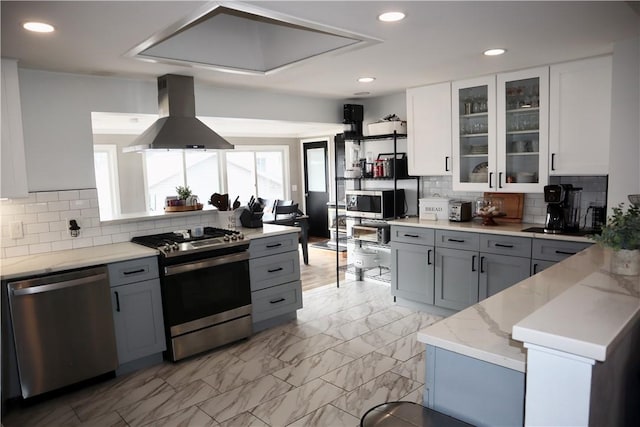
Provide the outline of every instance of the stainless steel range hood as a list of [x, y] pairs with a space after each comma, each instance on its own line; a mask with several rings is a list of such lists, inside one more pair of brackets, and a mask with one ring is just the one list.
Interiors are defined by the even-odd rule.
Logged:
[[124, 152], [136, 152], [154, 149], [166, 150], [171, 149], [208, 149], [212, 150], [231, 149], [235, 147], [195, 117], [195, 101], [193, 77], [168, 74], [158, 78], [158, 94], [159, 114], [160, 118], [147, 129], [131, 144], [123, 149]]

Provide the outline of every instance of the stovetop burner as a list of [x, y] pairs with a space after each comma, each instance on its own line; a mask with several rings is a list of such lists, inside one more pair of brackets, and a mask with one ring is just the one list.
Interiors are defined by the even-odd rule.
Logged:
[[184, 255], [195, 252], [210, 251], [237, 246], [239, 250], [245, 250], [239, 246], [248, 246], [248, 242], [244, 241], [244, 235], [240, 232], [236, 230], [223, 229], [214, 227], [204, 227], [204, 232], [202, 236], [196, 237], [191, 236], [190, 232], [176, 232], [162, 233], [151, 235], [134, 237], [131, 242], [160, 250], [161, 254], [165, 257]]

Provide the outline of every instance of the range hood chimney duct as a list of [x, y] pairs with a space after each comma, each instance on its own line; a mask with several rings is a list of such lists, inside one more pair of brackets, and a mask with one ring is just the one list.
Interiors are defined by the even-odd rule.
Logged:
[[193, 77], [168, 74], [158, 78], [158, 94], [159, 114], [160, 118], [147, 129], [130, 145], [124, 148], [123, 152], [135, 152], [153, 149], [167, 150], [172, 149], [207, 149], [214, 150], [231, 149], [235, 147], [195, 117], [195, 101]]

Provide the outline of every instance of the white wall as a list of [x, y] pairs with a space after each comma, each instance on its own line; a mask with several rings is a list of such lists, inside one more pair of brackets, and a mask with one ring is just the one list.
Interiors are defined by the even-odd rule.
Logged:
[[616, 43], [613, 51], [611, 124], [610, 167], [608, 201], [609, 216], [612, 208], [623, 202], [628, 206], [628, 194], [640, 194], [640, 64], [640, 37]]
[[[156, 80], [142, 80], [89, 76], [24, 69], [19, 70], [28, 182], [29, 192], [72, 189], [95, 188], [95, 180], [93, 166], [93, 138], [91, 124], [91, 111], [157, 114], [157, 97]], [[296, 96], [262, 91], [221, 88], [195, 84], [196, 114], [217, 117], [233, 117], [313, 122], [338, 123], [342, 121], [342, 102], [321, 98]]]

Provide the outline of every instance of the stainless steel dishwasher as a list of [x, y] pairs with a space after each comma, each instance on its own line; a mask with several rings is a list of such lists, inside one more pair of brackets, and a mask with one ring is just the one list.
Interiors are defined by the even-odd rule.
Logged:
[[22, 396], [28, 398], [113, 371], [118, 365], [107, 268], [100, 266], [11, 282], [7, 284]]

